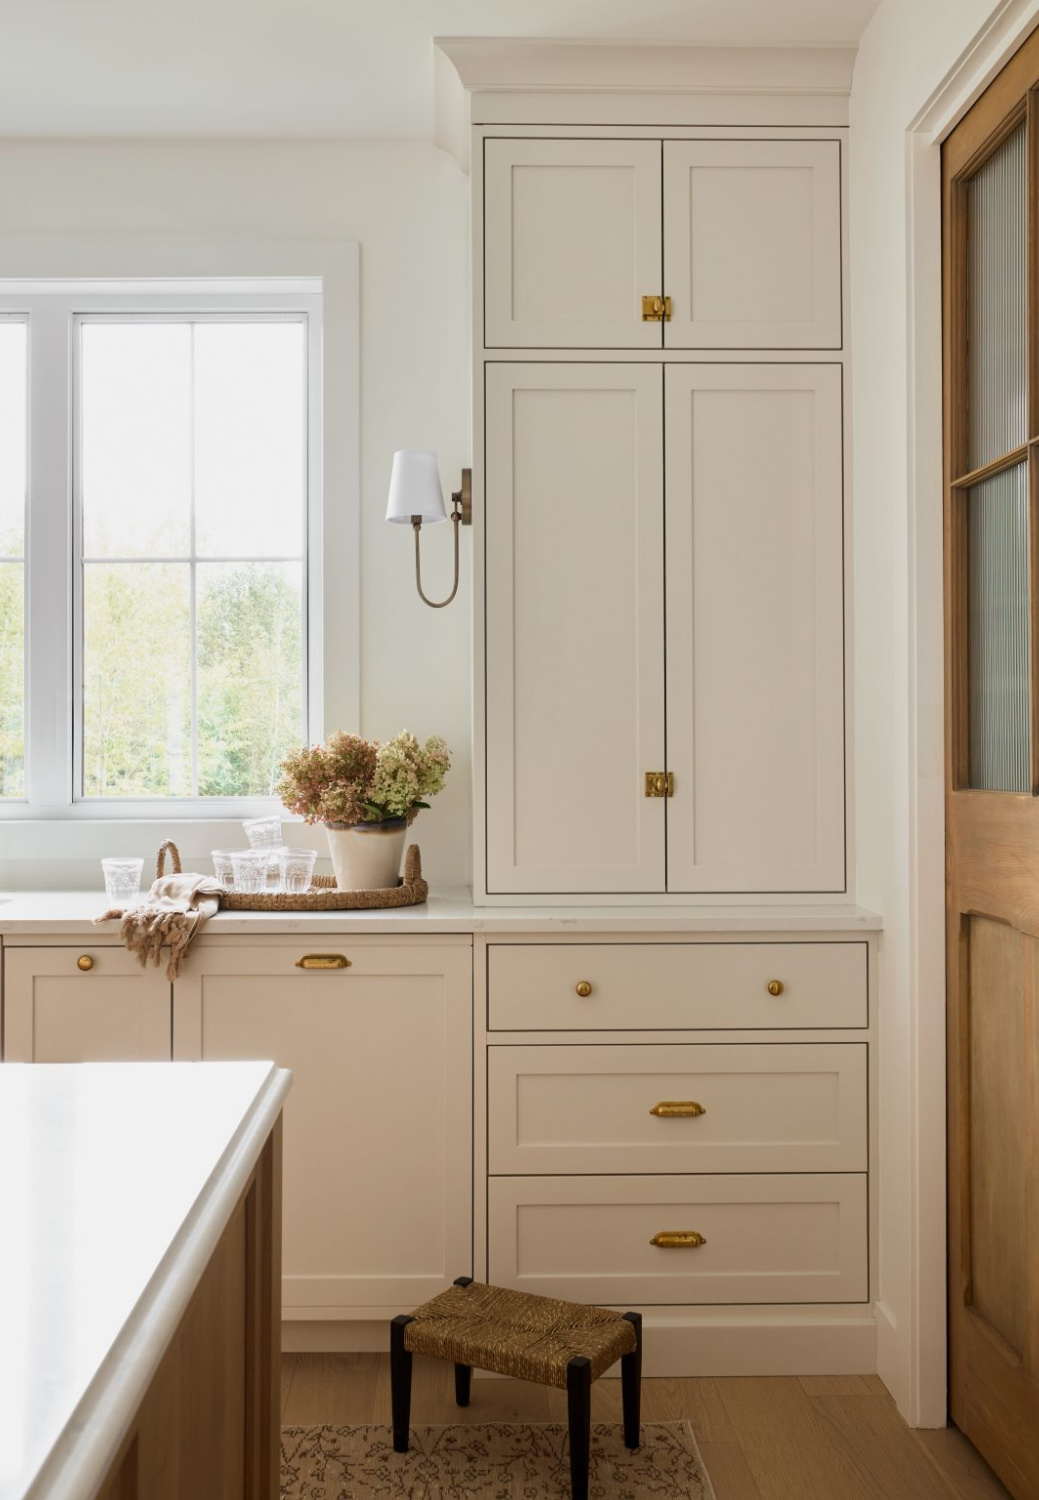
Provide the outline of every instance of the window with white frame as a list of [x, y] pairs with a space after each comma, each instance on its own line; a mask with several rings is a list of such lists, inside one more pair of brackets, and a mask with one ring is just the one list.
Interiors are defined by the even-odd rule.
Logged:
[[0, 295], [0, 807], [142, 814], [176, 802], [183, 811], [222, 812], [273, 796], [285, 752], [310, 737], [318, 720], [308, 647], [317, 616], [310, 599], [318, 498], [313, 492], [320, 329], [320, 291], [275, 291], [241, 284], [200, 292], [67, 285]]

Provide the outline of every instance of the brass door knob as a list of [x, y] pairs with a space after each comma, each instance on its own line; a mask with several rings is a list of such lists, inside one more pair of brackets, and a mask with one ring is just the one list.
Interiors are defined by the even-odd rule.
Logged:
[[772, 996], [778, 996], [782, 994], [784, 990], [784, 985], [782, 981], [777, 979], [772, 979], [766, 984], [767, 992]]
[[77, 960], [77, 965], [80, 970], [86, 972], [92, 969], [94, 965], [94, 959], [89, 955], [81, 955]]
[[577, 983], [575, 987], [577, 995], [583, 998], [589, 997], [592, 993], [592, 984], [586, 980], [582, 980]]

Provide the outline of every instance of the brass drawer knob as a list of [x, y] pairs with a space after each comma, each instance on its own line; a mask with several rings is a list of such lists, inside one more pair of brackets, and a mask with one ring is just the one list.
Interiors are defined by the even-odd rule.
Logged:
[[766, 984], [767, 992], [772, 996], [780, 996], [784, 991], [784, 985], [782, 981], [777, 979], [772, 979]]
[[586, 980], [582, 980], [577, 983], [575, 987], [577, 995], [582, 998], [588, 998], [592, 993], [592, 984]]
[[295, 966], [305, 970], [342, 970], [351, 966], [351, 960], [340, 954], [307, 954], [297, 960]]
[[690, 1118], [702, 1116], [706, 1113], [705, 1107], [696, 1100], [687, 1101], [661, 1101], [650, 1109], [650, 1114], [659, 1118]]
[[81, 971], [86, 972], [92, 969], [94, 965], [94, 960], [92, 956], [84, 954], [77, 959], [77, 966]]
[[651, 1239], [650, 1245], [661, 1248], [698, 1248], [706, 1244], [706, 1237], [695, 1231], [685, 1231], [683, 1232], [660, 1232]]

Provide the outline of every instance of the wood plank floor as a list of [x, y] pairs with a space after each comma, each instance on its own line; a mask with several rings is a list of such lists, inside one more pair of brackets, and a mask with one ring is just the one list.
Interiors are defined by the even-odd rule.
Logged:
[[[844, 1377], [689, 1379], [645, 1379], [642, 1412], [645, 1420], [690, 1419], [719, 1500], [959, 1500], [1008, 1500], [1007, 1492], [956, 1428], [915, 1432], [907, 1427], [877, 1377]], [[285, 1425], [390, 1423], [388, 1356], [382, 1355], [298, 1355], [283, 1357], [282, 1420]], [[472, 1405], [463, 1411], [454, 1405], [451, 1367], [415, 1356], [411, 1421], [417, 1424], [499, 1421], [566, 1422], [566, 1394], [516, 1381], [474, 1381]], [[593, 1388], [593, 1421], [620, 1421], [620, 1381], [604, 1378]]]

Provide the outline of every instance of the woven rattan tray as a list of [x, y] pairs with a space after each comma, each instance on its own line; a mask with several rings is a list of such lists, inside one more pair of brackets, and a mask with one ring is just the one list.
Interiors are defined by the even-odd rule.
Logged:
[[[395, 908], [421, 904], [428, 898], [428, 884], [422, 877], [420, 848], [414, 844], [407, 847], [404, 878], [394, 887], [378, 890], [340, 890], [336, 888], [334, 877], [314, 876], [310, 891], [300, 894], [277, 893], [273, 892], [250, 895], [227, 892], [220, 896], [220, 909], [239, 911], [324, 911]], [[164, 871], [166, 850], [170, 850], [175, 874], [181, 871], [180, 852], [171, 840], [160, 847], [157, 863], [157, 874], [160, 879]]]

